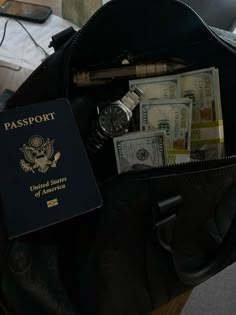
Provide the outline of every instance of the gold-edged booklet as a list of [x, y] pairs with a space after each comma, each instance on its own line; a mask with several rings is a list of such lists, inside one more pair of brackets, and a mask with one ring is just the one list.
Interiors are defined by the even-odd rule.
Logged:
[[59, 99], [51, 101], [17, 108], [0, 113], [0, 141], [2, 149], [0, 160], [1, 177], [0, 190], [1, 205], [9, 238], [11, 238], [28, 233], [82, 214], [100, 207], [102, 203], [101, 197], [78, 130], [70, 105], [66, 99]]

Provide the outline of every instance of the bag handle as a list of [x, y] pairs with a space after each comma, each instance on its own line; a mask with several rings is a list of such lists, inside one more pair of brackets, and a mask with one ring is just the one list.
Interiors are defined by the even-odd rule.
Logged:
[[[190, 286], [195, 286], [207, 280], [219, 272], [228, 265], [234, 261], [234, 256], [236, 252], [236, 187], [235, 185], [226, 195], [224, 199], [216, 210], [215, 215], [215, 222], [217, 222], [216, 216], [220, 216], [220, 222], [216, 223], [217, 229], [221, 230], [218, 224], [224, 223], [228, 222], [227, 227], [223, 233], [223, 241], [214, 257], [202, 266], [198, 268], [194, 269], [189, 269], [185, 266], [180, 263], [178, 259], [178, 253], [171, 246], [174, 227], [176, 223], [177, 225], [178, 216], [173, 217], [174, 213], [170, 214], [169, 218], [173, 218], [170, 220], [166, 220], [166, 224], [161, 224], [161, 229], [158, 233], [158, 239], [163, 248], [167, 250], [171, 253], [177, 274], [183, 283]], [[229, 221], [229, 213], [233, 214], [233, 219]], [[225, 214], [224, 218], [221, 214]]]
[[[218, 224], [228, 222], [228, 226], [223, 233], [223, 241], [219, 248], [219, 249], [215, 256], [207, 263], [203, 266], [198, 269], [190, 270], [182, 269], [178, 262], [175, 258], [175, 254], [173, 251], [173, 257], [176, 270], [179, 277], [185, 284], [193, 286], [197, 285], [213, 276], [220, 271], [225, 267], [234, 261], [233, 256], [236, 251], [236, 189], [236, 185], [230, 189], [230, 191], [226, 194], [224, 199], [216, 210], [215, 215], [215, 223], [217, 220], [217, 216], [220, 214], [225, 214], [225, 216], [220, 218], [221, 221], [225, 220], [225, 222], [217, 222]], [[229, 213], [233, 214], [233, 220], [228, 220]], [[219, 225], [216, 227], [219, 228]]]

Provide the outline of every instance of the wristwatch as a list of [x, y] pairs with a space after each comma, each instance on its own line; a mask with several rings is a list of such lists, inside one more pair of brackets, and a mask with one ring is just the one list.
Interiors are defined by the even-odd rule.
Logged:
[[102, 148], [106, 141], [110, 139], [121, 135], [128, 131], [129, 124], [131, 120], [132, 114], [133, 109], [137, 106], [143, 93], [138, 87], [135, 86], [127, 92], [122, 99], [111, 103], [104, 107], [100, 113], [99, 113], [97, 125], [96, 129], [92, 131], [90, 135], [87, 140], [87, 148], [91, 153], [95, 153]]

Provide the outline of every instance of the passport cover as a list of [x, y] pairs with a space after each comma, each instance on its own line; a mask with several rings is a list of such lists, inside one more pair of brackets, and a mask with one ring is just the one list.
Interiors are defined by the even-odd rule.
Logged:
[[1, 206], [5, 220], [9, 238], [13, 238], [76, 216], [92, 210], [102, 205], [101, 197], [75, 121], [69, 103], [65, 98], [17, 108], [0, 113], [0, 142], [1, 146], [0, 163], [1, 172], [0, 189]]

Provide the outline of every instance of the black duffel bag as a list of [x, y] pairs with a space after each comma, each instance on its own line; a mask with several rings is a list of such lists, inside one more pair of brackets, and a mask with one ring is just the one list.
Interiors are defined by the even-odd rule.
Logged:
[[78, 33], [70, 29], [71, 37], [67, 34], [65, 43], [61, 38], [56, 51], [40, 65], [7, 102], [6, 109], [63, 97], [69, 100], [82, 137], [85, 143], [96, 118], [96, 109], [99, 104], [122, 97], [128, 90], [128, 80], [114, 80], [105, 86], [77, 87], [73, 82], [74, 70], [91, 69], [98, 66], [105, 68], [120, 66], [123, 59], [132, 64], [156, 62], [164, 58], [180, 60], [191, 70], [213, 67], [219, 68], [221, 96], [224, 126], [226, 157], [222, 159], [191, 163], [117, 175], [115, 160], [112, 143], [108, 143], [95, 158], [89, 157], [105, 204], [100, 210], [8, 242], [3, 235], [1, 245], [1, 294], [3, 307], [15, 314], [29, 315], [33, 314], [136, 315], [146, 314], [174, 297], [208, 279], [236, 260], [236, 156], [236, 143], [233, 137], [236, 131], [235, 112], [236, 99], [234, 74], [236, 69], [236, 38], [231, 34], [208, 26], [192, 9], [182, 2], [161, 0], [133, 1], [112, 0], [99, 10]]

